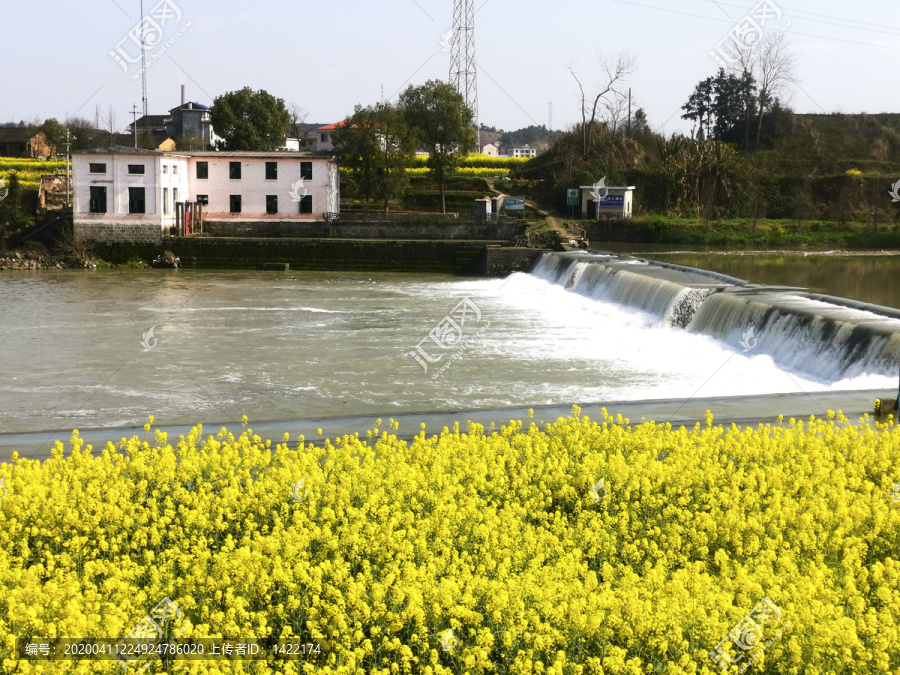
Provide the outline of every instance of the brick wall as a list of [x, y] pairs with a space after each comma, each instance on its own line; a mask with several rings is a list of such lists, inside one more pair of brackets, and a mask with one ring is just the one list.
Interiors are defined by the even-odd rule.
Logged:
[[161, 231], [159, 225], [150, 223], [131, 223], [75, 222], [74, 227], [74, 233], [77, 240], [89, 240], [100, 243], [114, 244], [123, 243], [135, 243], [158, 244], [162, 241]]

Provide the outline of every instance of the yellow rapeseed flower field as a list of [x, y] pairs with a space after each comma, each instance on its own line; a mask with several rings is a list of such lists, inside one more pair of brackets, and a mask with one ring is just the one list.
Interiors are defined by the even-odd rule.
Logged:
[[740, 649], [762, 637], [748, 672], [772, 674], [900, 673], [900, 454], [900, 428], [848, 421], [840, 414], [749, 429], [698, 424], [692, 430], [651, 423], [634, 426], [620, 417], [590, 420], [575, 409], [572, 416], [540, 428], [531, 419], [488, 430], [476, 424], [398, 440], [396, 423], [339, 439], [266, 441], [246, 427], [237, 438], [226, 430], [205, 437], [200, 427], [173, 443], [161, 432], [93, 450], [74, 433], [68, 450], [60, 442], [45, 463], [21, 458], [0, 466], [0, 672], [21, 674], [122, 673], [116, 662], [18, 660], [15, 641], [61, 637], [120, 639], [166, 597], [178, 608], [181, 635], [256, 639], [296, 637], [323, 645], [317, 661], [151, 661], [148, 673], [481, 673], [569, 675], [707, 674], [748, 669]]

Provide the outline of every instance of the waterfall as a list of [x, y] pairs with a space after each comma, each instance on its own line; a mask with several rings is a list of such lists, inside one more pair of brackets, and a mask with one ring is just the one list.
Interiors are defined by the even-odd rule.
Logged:
[[544, 253], [531, 274], [596, 301], [613, 303], [656, 316], [660, 323], [715, 338], [747, 356], [767, 354], [781, 367], [824, 381], [832, 382], [865, 374], [894, 374], [900, 361], [900, 312], [855, 301], [811, 294], [803, 289], [766, 287], [702, 270], [608, 254], [572, 253]]

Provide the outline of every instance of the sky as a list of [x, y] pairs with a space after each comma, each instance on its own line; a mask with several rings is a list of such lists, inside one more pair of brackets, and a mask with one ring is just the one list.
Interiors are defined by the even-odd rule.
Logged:
[[[180, 85], [186, 85], [186, 99], [210, 106], [216, 96], [247, 86], [264, 90], [308, 111], [307, 122], [334, 123], [352, 112], [354, 105], [395, 99], [406, 86], [449, 77], [450, 53], [441, 42], [452, 26], [454, 0], [319, 0], [163, 0], [144, 0], [143, 15], [160, 15], [161, 46], [148, 49], [148, 58], [162, 50], [147, 71], [149, 113], [164, 114], [180, 103]], [[553, 129], [565, 129], [581, 119], [577, 85], [567, 66], [574, 68], [589, 94], [601, 81], [600, 59], [626, 53], [635, 56], [635, 68], [628, 80], [635, 108], [645, 108], [651, 127], [666, 134], [690, 131], [690, 123], [680, 119], [680, 109], [698, 83], [719, 68], [711, 53], [759, 4], [759, 0], [555, 0], [475, 0], [480, 122], [506, 130], [551, 123]], [[121, 132], [131, 123], [133, 106], [141, 109], [141, 79], [131, 62], [138, 53], [129, 36], [142, 17], [140, 0], [31, 0], [2, 3], [4, 66], [0, 70], [0, 122], [79, 116], [94, 119], [97, 108]], [[893, 0], [769, 0], [765, 29], [784, 32], [796, 56], [795, 81], [786, 99], [797, 113], [900, 112], [900, 10]]]

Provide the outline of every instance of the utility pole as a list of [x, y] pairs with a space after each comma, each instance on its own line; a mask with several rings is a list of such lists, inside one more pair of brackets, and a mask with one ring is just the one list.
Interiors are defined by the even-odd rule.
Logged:
[[137, 117], [137, 108], [136, 104], [133, 104], [133, 112], [132, 110], [133, 118], [133, 123], [132, 128], [133, 126], [134, 147], [136, 148], [138, 147], [137, 136], [137, 127], [136, 123]]
[[70, 203], [70, 149], [71, 143], [69, 131], [67, 127], [66, 132], [66, 180], [66, 207], [69, 208], [71, 204]]
[[631, 136], [631, 118], [632, 120], [631, 112], [632, 104], [631, 93], [631, 89], [629, 86], [628, 103], [628, 123], [627, 127], [628, 135]]

